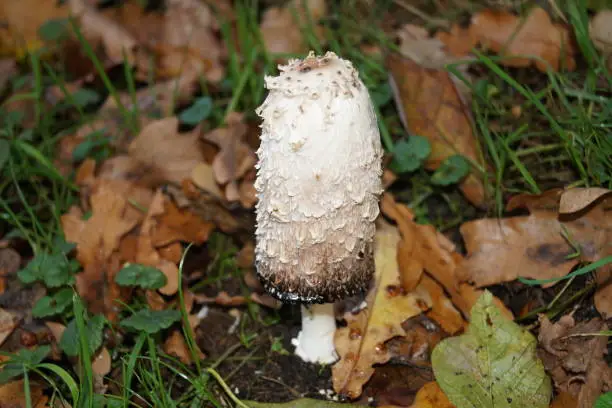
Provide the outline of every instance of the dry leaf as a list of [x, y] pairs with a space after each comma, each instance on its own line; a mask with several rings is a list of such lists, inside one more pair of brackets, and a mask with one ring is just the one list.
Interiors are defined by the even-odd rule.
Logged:
[[473, 30], [469, 28], [462, 28], [459, 24], [455, 24], [451, 27], [450, 32], [438, 31], [434, 37], [440, 40], [445, 46], [447, 51], [456, 57], [462, 57], [468, 55], [476, 45], [478, 40], [474, 34]]
[[135, 38], [121, 26], [112, 20], [100, 13], [95, 6], [84, 0], [70, 0], [69, 3], [71, 13], [78, 18], [84, 36], [91, 44], [101, 43], [108, 58], [113, 64], [118, 64], [124, 61], [124, 55], [130, 63], [134, 63], [134, 50], [137, 44]]
[[157, 217], [157, 221], [151, 232], [151, 242], [154, 247], [162, 247], [178, 241], [200, 244], [207, 241], [211, 233], [215, 227], [213, 223], [205, 221], [187, 209], [180, 209], [172, 202], [166, 201], [164, 205], [164, 212]]
[[152, 234], [156, 227], [157, 223], [156, 218], [165, 213], [165, 198], [161, 190], [158, 190], [155, 195], [151, 204], [148, 210], [147, 215], [141, 226], [137, 246], [136, 262], [145, 265], [155, 267], [164, 273], [167, 279], [166, 285], [158, 290], [165, 295], [174, 295], [178, 290], [179, 280], [178, 282], [179, 274], [178, 268], [175, 263], [166, 260], [161, 257], [155, 248], [153, 244]]
[[2, 308], [0, 308], [0, 345], [2, 345], [6, 339], [14, 330], [17, 327], [18, 321], [13, 314], [9, 312]]
[[449, 55], [445, 47], [445, 43], [439, 39], [430, 37], [428, 32], [425, 28], [411, 24], [405, 24], [397, 33], [400, 43], [400, 53], [423, 68], [438, 70], [444, 69], [444, 67], [447, 63], [456, 62], [456, 58]]
[[154, 122], [143, 128], [139, 135], [129, 144], [129, 152], [130, 156], [157, 172], [166, 181], [180, 185], [182, 180], [191, 178], [192, 170], [205, 159], [200, 148], [198, 127], [189, 133], [182, 134], [178, 133], [178, 119], [174, 117], [168, 117]]
[[555, 398], [552, 403], [550, 408], [578, 408], [578, 402], [576, 398], [570, 394], [566, 392], [560, 392]]
[[400, 286], [398, 265], [396, 259], [397, 247], [400, 237], [396, 228], [384, 223], [379, 226], [376, 236], [375, 262], [376, 268], [375, 282], [366, 299], [368, 306], [356, 314], [348, 313], [344, 315], [348, 326], [336, 330], [335, 343], [340, 359], [332, 368], [334, 390], [352, 399], [361, 395], [363, 386], [370, 378], [374, 372], [374, 365], [387, 362], [391, 358], [384, 342], [394, 337], [404, 335], [405, 332], [401, 325], [406, 319], [421, 313], [423, 309], [429, 308], [431, 302], [426, 293], [412, 292], [403, 294]]
[[594, 334], [609, 330], [607, 324], [600, 319], [594, 319], [574, 325], [573, 319], [564, 318], [559, 322], [552, 324], [545, 315], [540, 315], [541, 329], [538, 337], [544, 349], [539, 350], [539, 355], [552, 378], [557, 389], [568, 393], [577, 399], [577, 406], [581, 408], [588, 408], [593, 407], [596, 397], [609, 389], [612, 384], [612, 368], [608, 366], [605, 357], [607, 346], [608, 336]]
[[[548, 13], [540, 7], [534, 7], [524, 19], [504, 11], [485, 10], [475, 14], [472, 18], [470, 29], [481, 45], [510, 58], [505, 58], [499, 61], [500, 64], [509, 66], [524, 67], [534, 63], [538, 69], [544, 72], [549, 67], [556, 71], [563, 67], [569, 70], [575, 69], [574, 50], [567, 27], [552, 23]], [[543, 60], [528, 58], [524, 56], [536, 56]]]
[[448, 399], [436, 382], [431, 382], [424, 385], [419, 391], [413, 404], [410, 408], [456, 408]]
[[[27, 402], [27, 396], [25, 392], [24, 380], [17, 380], [1, 385], [0, 386], [0, 407], [5, 408], [24, 408], [28, 406]], [[32, 407], [37, 408], [44, 408], [48, 399], [43, 393], [45, 387], [41, 384], [30, 379], [27, 389], [28, 389], [30, 401], [32, 402]]]
[[[165, 341], [163, 347], [164, 352], [168, 354], [179, 358], [180, 361], [188, 365], [194, 363], [189, 349], [181, 331], [177, 329], [174, 329]], [[206, 357], [202, 351], [196, 346], [198, 355], [201, 361]]]
[[39, 36], [39, 29], [46, 21], [57, 19], [68, 18], [69, 12], [68, 8], [54, 0], [34, 0], [12, 1], [0, 1], [0, 21], [2, 21], [2, 25], [0, 29], [0, 54], [16, 54], [17, 58], [21, 58], [29, 51], [35, 51], [43, 45], [43, 41]]
[[[92, 216], [88, 219], [83, 221], [83, 214], [78, 208], [72, 207], [69, 212], [61, 217], [62, 227], [67, 241], [76, 243], [77, 258], [83, 267], [83, 272], [76, 276], [76, 285], [79, 295], [86, 300], [92, 313], [105, 312], [111, 321], [117, 317], [116, 312], [117, 305], [113, 304], [115, 297], [119, 292], [113, 279], [120, 267], [118, 256], [112, 257], [113, 253], [118, 249], [121, 238], [134, 228], [138, 220], [126, 218], [128, 204], [126, 198], [113, 188], [113, 183], [100, 182], [90, 197]], [[112, 293], [113, 297], [106, 297]]]
[[220, 150], [213, 161], [212, 166], [216, 182], [221, 185], [229, 183], [228, 188], [233, 188], [236, 194], [230, 198], [226, 189], [226, 196], [229, 201], [233, 201], [239, 198], [236, 182], [246, 174], [246, 172], [252, 169], [257, 161], [255, 154], [248, 144], [244, 140], [248, 128], [243, 122], [243, 115], [235, 112], [230, 114], [226, 120], [228, 127], [218, 128], [208, 133], [203, 136], [204, 140], [213, 143], [218, 146]]
[[[603, 201], [589, 207], [587, 211], [582, 211], [576, 214], [558, 214], [558, 193], [554, 192], [538, 196], [519, 196], [508, 203], [509, 208], [525, 207], [530, 208], [530, 215], [498, 219], [480, 219], [465, 223], [460, 227], [468, 253], [458, 272], [463, 280], [473, 282], [479, 287], [514, 280], [518, 277], [541, 279], [564, 277], [580, 261], [595, 261], [612, 253], [612, 213]], [[551, 200], [557, 208], [550, 209]], [[581, 196], [592, 198], [588, 193]], [[544, 204], [540, 206], [539, 200], [543, 200]]]
[[308, 46], [304, 38], [302, 26], [308, 25], [309, 19], [313, 24], [313, 31], [318, 38], [322, 40], [322, 28], [317, 22], [327, 14], [327, 9], [326, 0], [307, 0], [303, 2], [299, 0], [292, 0], [284, 7], [270, 7], [264, 12], [260, 28], [262, 37], [267, 51], [272, 54], [300, 54], [308, 51]]
[[[453, 155], [460, 154], [475, 163], [482, 163], [478, 153], [476, 139], [472, 131], [469, 111], [448, 72], [441, 70], [426, 69], [412, 60], [393, 54], [388, 54], [387, 63], [391, 76], [396, 100], [404, 126], [410, 134], [426, 137], [431, 145], [431, 153], [426, 163], [428, 169], [437, 169], [445, 159]], [[485, 198], [485, 190], [481, 179], [472, 171], [460, 184], [460, 188], [468, 200], [477, 206], [483, 206]]]
[[193, 169], [191, 175], [191, 179], [196, 186], [205, 191], [211, 194], [216, 198], [223, 199], [223, 194], [214, 178], [214, 174], [212, 166], [207, 163], [203, 162], [196, 165]]

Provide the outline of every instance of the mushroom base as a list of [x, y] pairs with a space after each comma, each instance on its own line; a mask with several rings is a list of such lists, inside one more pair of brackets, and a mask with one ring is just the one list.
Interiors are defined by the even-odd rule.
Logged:
[[[328, 265], [323, 271], [310, 275], [304, 274], [299, 266], [300, 262], [296, 265], [290, 265], [268, 258], [264, 261], [257, 262], [257, 274], [263, 286], [270, 295], [285, 303], [299, 303], [304, 304], [319, 303], [332, 303], [339, 300], [364, 293], [369, 289], [375, 269], [372, 242], [354, 246], [357, 248], [341, 261], [328, 263], [325, 262], [329, 248], [315, 246], [302, 253], [301, 258], [312, 257]], [[362, 250], [356, 250], [361, 246]]]

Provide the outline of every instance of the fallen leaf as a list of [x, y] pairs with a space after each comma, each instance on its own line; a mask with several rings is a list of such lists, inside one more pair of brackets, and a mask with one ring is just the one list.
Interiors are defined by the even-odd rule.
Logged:
[[[459, 154], [475, 163], [482, 164], [477, 148], [476, 138], [473, 133], [469, 110], [448, 72], [444, 70], [427, 69], [410, 59], [394, 54], [389, 54], [387, 61], [400, 117], [405, 128], [411, 135], [417, 135], [427, 138], [431, 145], [431, 152], [426, 162], [426, 168], [433, 170], [439, 168], [446, 158]], [[460, 188], [468, 200], [478, 207], [484, 205], [485, 193], [483, 181], [472, 171], [460, 184]]]
[[578, 401], [575, 397], [570, 394], [566, 392], [560, 392], [555, 398], [550, 408], [577, 408]]
[[13, 275], [20, 269], [21, 261], [21, 257], [18, 252], [11, 248], [0, 248], [0, 276], [9, 276]]
[[151, 231], [151, 243], [156, 248], [165, 246], [179, 241], [184, 242], [192, 242], [197, 244], [201, 244], [207, 241], [211, 233], [215, 227], [213, 223], [205, 221], [187, 209], [180, 209], [172, 202], [166, 201], [164, 205], [164, 212], [156, 217], [156, 222]]
[[129, 145], [129, 152], [130, 156], [149, 167], [155, 169], [165, 181], [180, 185], [182, 180], [191, 178], [192, 171], [198, 164], [202, 163], [204, 159], [199, 143], [199, 132], [198, 128], [188, 133], [182, 134], [178, 133], [178, 119], [174, 117], [169, 117], [154, 122], [143, 128], [139, 134]]
[[595, 187], [591, 188], [573, 188], [565, 190], [560, 197], [559, 202], [559, 214], [568, 214], [575, 213], [584, 209], [589, 206], [593, 205], [598, 200], [608, 197], [612, 195], [612, 191], [604, 188], [598, 188]]
[[0, 307], [0, 347], [6, 339], [14, 330], [18, 326], [18, 321], [15, 316], [11, 313]]
[[[30, 379], [30, 381], [27, 386], [28, 394], [26, 394], [26, 387], [23, 380], [19, 380], [0, 385], [0, 407], [5, 408], [23, 408], [27, 407], [42, 408], [47, 406], [46, 403], [48, 399], [43, 393], [44, 389], [43, 385]], [[27, 401], [28, 397], [32, 404], [30, 406]]]
[[[181, 331], [177, 329], [174, 329], [164, 342], [163, 348], [164, 352], [168, 354], [179, 358], [180, 361], [188, 365], [194, 363], [189, 349]], [[204, 360], [205, 356], [200, 349], [196, 345], [198, 356], [200, 360]]]
[[312, 26], [313, 31], [318, 38], [322, 40], [322, 27], [317, 22], [327, 14], [327, 7], [326, 0], [308, 0], [304, 1], [292, 0], [284, 7], [270, 7], [263, 14], [260, 28], [265, 47], [269, 54], [300, 54], [308, 51], [308, 45], [303, 34], [304, 26], [310, 25], [309, 21], [312, 22]]
[[255, 154], [248, 144], [245, 143], [244, 139], [248, 128], [243, 122], [243, 115], [233, 112], [226, 118], [227, 127], [218, 128], [204, 135], [203, 139], [216, 145], [220, 150], [213, 161], [212, 166], [216, 182], [221, 185], [229, 184], [227, 188], [231, 188], [235, 189], [236, 195], [229, 198], [226, 190], [226, 197], [230, 202], [239, 199], [236, 182], [246, 174], [246, 172], [252, 169], [257, 161]]
[[245, 401], [248, 406], [254, 408], [360, 408], [361, 405], [348, 404], [344, 403], [339, 403], [314, 399], [303, 398], [303, 399], [294, 400], [286, 403], [266, 403], [251, 401]]
[[0, 54], [15, 54], [17, 58], [23, 57], [28, 51], [33, 52], [40, 48], [44, 44], [44, 40], [39, 36], [39, 28], [46, 22], [52, 20], [67, 19], [69, 15], [69, 11], [66, 5], [60, 4], [53, 0], [27, 0], [23, 1], [4, 1], [0, 2], [0, 19], [2, 22], [2, 27], [0, 30]]
[[215, 303], [224, 306], [238, 306], [246, 304], [248, 299], [243, 296], [239, 295], [232, 296], [225, 291], [220, 291], [217, 295], [213, 297], [209, 297], [205, 295], [201, 294], [194, 294], [194, 299], [199, 303]]
[[134, 50], [137, 45], [135, 38], [121, 26], [98, 11], [95, 6], [84, 0], [70, 0], [69, 4], [71, 12], [79, 21], [84, 37], [92, 44], [102, 44], [107, 57], [112, 63], [117, 64], [123, 62], [125, 56], [128, 62], [133, 63], [135, 59], [134, 54]]
[[605, 358], [607, 347], [608, 335], [597, 335], [608, 330], [607, 324], [600, 319], [594, 319], [576, 324], [571, 316], [563, 316], [559, 322], [551, 323], [545, 315], [539, 315], [540, 332], [538, 337], [542, 346], [539, 353], [558, 390], [565, 392], [576, 398], [578, 407], [582, 408], [593, 407], [597, 396], [608, 390], [612, 383], [612, 369], [608, 365]]
[[472, 310], [470, 325], [464, 335], [445, 339], [437, 345], [432, 354], [432, 364], [436, 380], [451, 402], [459, 408], [506, 406], [526, 407], [548, 407], [552, 392], [551, 382], [544, 370], [543, 363], [536, 357], [536, 340], [529, 332], [513, 322], [503, 317], [500, 311], [493, 303], [493, 296], [486, 290]]
[[452, 335], [464, 329], [466, 323], [461, 314], [455, 307], [449, 298], [445, 295], [443, 287], [439, 285], [436, 281], [427, 275], [424, 275], [420, 285], [431, 297], [432, 303], [431, 309], [427, 312], [427, 316], [439, 323], [443, 330]]
[[[506, 11], [484, 10], [472, 16], [470, 29], [481, 45], [498, 53], [502, 56], [509, 57], [501, 59], [499, 63], [506, 66], [525, 67], [533, 63], [541, 71], [546, 72], [549, 67], [556, 71], [563, 67], [569, 70], [574, 70], [576, 65], [573, 46], [568, 28], [560, 24], [552, 23], [548, 13], [540, 7], [533, 7], [524, 19]], [[526, 58], [527, 56], [536, 57], [541, 59]]]
[[214, 172], [212, 166], [205, 162], [203, 162], [196, 165], [193, 169], [191, 175], [191, 179], [196, 186], [205, 191], [211, 194], [216, 198], [223, 199], [223, 194], [214, 178]]
[[447, 63], [456, 62], [457, 58], [449, 55], [444, 42], [437, 38], [430, 37], [428, 32], [425, 28], [411, 24], [406, 24], [396, 33], [400, 43], [400, 53], [423, 68], [439, 70], [443, 69]]
[[473, 30], [469, 27], [465, 28], [458, 24], [453, 24], [449, 32], [442, 31], [438, 31], [434, 37], [440, 40], [445, 46], [447, 51], [456, 57], [463, 57], [469, 54], [476, 45], [478, 41]]
[[431, 382], [424, 385], [419, 391], [413, 404], [410, 408], [456, 408], [448, 399], [436, 382]]
[[165, 213], [165, 198], [161, 190], [158, 190], [155, 195], [151, 204], [148, 209], [147, 215], [141, 226], [137, 244], [136, 263], [147, 266], [151, 266], [156, 268], [163, 272], [166, 277], [166, 284], [158, 290], [165, 295], [172, 295], [177, 292], [179, 283], [179, 273], [178, 268], [175, 263], [166, 260], [161, 257], [155, 248], [153, 244], [152, 234], [157, 224], [156, 218]]
[[597, 13], [591, 20], [589, 24], [589, 35], [595, 47], [602, 52], [603, 56], [606, 60], [608, 70], [612, 70], [612, 57], [611, 59], [612, 51], [612, 10], [604, 10], [597, 11]]
[[69, 212], [61, 217], [62, 226], [66, 241], [76, 243], [76, 256], [83, 267], [83, 272], [76, 275], [76, 284], [79, 295], [85, 300], [93, 313], [104, 311], [109, 319], [114, 319], [117, 305], [113, 305], [115, 297], [106, 297], [106, 291], [118, 296], [119, 289], [115, 288], [113, 277], [120, 267], [118, 263], [118, 256], [112, 257], [113, 252], [118, 250], [121, 238], [136, 226], [137, 220], [133, 219], [126, 219], [125, 215], [128, 205], [126, 198], [114, 189], [112, 183], [100, 183], [90, 197], [91, 209], [92, 216], [84, 221], [82, 211], [73, 206]]
[[332, 368], [333, 387], [335, 391], [353, 399], [361, 395], [363, 386], [370, 378], [374, 372], [374, 365], [387, 362], [391, 358], [384, 342], [394, 337], [404, 335], [405, 332], [401, 325], [406, 319], [419, 314], [430, 306], [431, 302], [427, 294], [417, 291], [406, 293], [400, 287], [398, 263], [396, 259], [397, 247], [400, 237], [396, 228], [385, 223], [380, 225], [377, 231], [375, 257], [376, 272], [374, 285], [366, 297], [367, 307], [356, 314], [346, 313], [347, 326], [336, 330], [335, 343], [340, 359]]
[[[541, 279], [557, 278], [565, 276], [578, 262], [593, 262], [611, 254], [612, 248], [609, 244], [612, 236], [612, 213], [604, 201], [591, 206], [587, 210], [574, 214], [558, 214], [559, 201], [566, 193], [554, 194], [546, 194], [539, 196], [518, 196], [507, 204], [509, 209], [524, 207], [530, 208], [530, 215], [498, 219], [481, 219], [467, 222], [462, 225], [460, 230], [465, 242], [468, 255], [461, 264], [458, 272], [462, 280], [473, 282], [479, 287], [514, 280], [518, 277]], [[539, 200], [543, 200], [544, 204], [540, 206]]]

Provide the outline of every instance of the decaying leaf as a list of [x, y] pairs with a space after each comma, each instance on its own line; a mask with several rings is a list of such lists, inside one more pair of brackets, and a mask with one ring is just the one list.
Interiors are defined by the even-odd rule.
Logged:
[[[165, 353], [178, 357], [181, 362], [188, 365], [193, 363], [192, 355], [189, 349], [181, 331], [177, 329], [174, 329], [164, 342], [163, 348]], [[200, 359], [201, 360], [205, 358], [204, 353], [196, 346], [197, 352]]]
[[157, 172], [163, 180], [180, 185], [182, 180], [191, 178], [191, 173], [196, 166], [205, 160], [200, 146], [198, 129], [182, 134], [177, 131], [179, 123], [177, 117], [168, 117], [154, 122], [143, 128], [139, 135], [131, 143], [129, 147], [130, 156]]
[[[404, 126], [410, 134], [426, 137], [431, 143], [431, 152], [425, 166], [430, 169], [437, 169], [447, 157], [459, 154], [473, 162], [482, 164], [478, 153], [476, 139], [472, 131], [469, 110], [448, 72], [441, 70], [428, 69], [408, 58], [403, 58], [395, 54], [388, 54], [387, 63], [391, 75], [400, 117]], [[481, 207], [485, 200], [485, 192], [482, 180], [472, 171], [460, 184], [460, 188], [470, 202]]]
[[[568, 28], [562, 25], [553, 23], [545, 10], [539, 7], [533, 7], [524, 19], [505, 11], [485, 10], [475, 14], [472, 18], [470, 28], [478, 42], [483, 46], [508, 57], [499, 62], [508, 66], [524, 67], [534, 63], [539, 70], [546, 71], [549, 67], [556, 71], [562, 67], [571, 70], [575, 69], [576, 65], [573, 55], [574, 51]], [[539, 59], [527, 58], [528, 56], [539, 57]]]
[[348, 313], [344, 315], [348, 326], [336, 330], [335, 343], [340, 359], [332, 368], [334, 390], [351, 398], [356, 398], [361, 394], [363, 385], [367, 382], [374, 372], [373, 365], [386, 362], [391, 357], [384, 342], [394, 337], [406, 334], [401, 326], [403, 321], [429, 308], [431, 302], [427, 294], [417, 289], [413, 292], [407, 293], [400, 287], [398, 263], [396, 259], [397, 245], [400, 238], [397, 229], [383, 222], [377, 230], [375, 256], [376, 273], [375, 282], [366, 299], [368, 306], [356, 314]]
[[[24, 408], [28, 407], [41, 408], [47, 407], [48, 397], [43, 394], [44, 388], [45, 388], [43, 384], [36, 382], [30, 381], [27, 387], [25, 387], [24, 380], [17, 380], [0, 386], [0, 406], [8, 408]], [[26, 389], [27, 389], [30, 395], [26, 394]], [[28, 398], [31, 403], [30, 406], [28, 402]]]
[[243, 177], [247, 172], [253, 168], [257, 160], [256, 156], [249, 146], [244, 140], [248, 128], [243, 122], [243, 115], [233, 111], [227, 118], [227, 127], [218, 128], [204, 135], [203, 139], [216, 145], [220, 150], [213, 160], [212, 167], [216, 182], [221, 185], [227, 185], [225, 193], [226, 197], [229, 201], [236, 201], [240, 198], [237, 181]]
[[26, 0], [24, 1], [4, 1], [0, 2], [0, 19], [2, 23], [0, 30], [0, 54], [14, 54], [18, 57], [21, 57], [29, 51], [35, 51], [43, 45], [44, 41], [39, 35], [39, 28], [46, 22], [53, 20], [68, 19], [69, 12], [68, 8], [65, 4], [61, 4], [51, 0]]
[[321, 37], [321, 28], [317, 21], [327, 14], [327, 7], [326, 0], [309, 0], [303, 1], [292, 0], [284, 7], [270, 7], [263, 14], [261, 26], [261, 33], [267, 52], [275, 54], [291, 54], [304, 53], [308, 51], [308, 46], [305, 41], [303, 33], [304, 27], [312, 23], [314, 32]]
[[599, 334], [608, 330], [608, 325], [600, 319], [594, 319], [576, 324], [572, 316], [567, 315], [562, 317], [558, 322], [551, 323], [545, 315], [539, 315], [540, 331], [538, 337], [542, 347], [539, 351], [539, 355], [542, 359], [545, 367], [550, 374], [557, 389], [568, 394], [576, 399], [578, 407], [582, 408], [593, 407], [596, 397], [612, 388], [612, 369], [608, 365], [605, 358], [608, 336]]
[[157, 221], [151, 233], [152, 245], [157, 248], [165, 246], [179, 241], [200, 244], [207, 241], [209, 236], [215, 227], [213, 223], [205, 221], [187, 209], [180, 209], [172, 202], [166, 201], [164, 205], [164, 212], [157, 217]]
[[67, 241], [76, 243], [77, 258], [83, 267], [83, 272], [76, 276], [78, 294], [85, 299], [94, 313], [103, 311], [105, 302], [114, 302], [114, 298], [105, 299], [105, 289], [119, 291], [114, 286], [113, 276], [120, 269], [116, 257], [112, 258], [113, 253], [119, 248], [120, 239], [135, 227], [137, 220], [124, 217], [129, 206], [125, 196], [113, 189], [113, 183], [100, 183], [90, 197], [92, 216], [84, 221], [82, 211], [75, 207], [61, 217], [62, 227]]
[[478, 301], [472, 310], [470, 325], [464, 335], [445, 339], [437, 345], [432, 354], [432, 364], [436, 380], [451, 402], [459, 408], [520, 407], [534, 407], [547, 408], [551, 398], [552, 391], [551, 382], [544, 370], [543, 363], [536, 357], [536, 340], [529, 332], [513, 322], [503, 317], [500, 311], [493, 303], [493, 297], [487, 290]]
[[361, 405], [347, 404], [339, 403], [314, 399], [303, 398], [285, 403], [266, 403], [251, 401], [246, 401], [247, 405], [253, 408], [357, 408]]
[[[477, 287], [513, 280], [520, 276], [538, 279], [561, 278], [580, 262], [593, 262], [612, 253], [611, 241], [612, 235], [612, 214], [605, 200], [590, 205], [585, 201], [583, 206], [571, 204], [586, 209], [576, 213], [558, 214], [559, 202], [566, 194], [577, 195], [569, 192], [553, 192], [537, 196], [520, 195], [514, 198], [508, 203], [508, 209], [529, 208], [531, 215], [497, 219], [481, 219], [463, 223], [461, 230], [469, 254], [461, 265], [459, 271], [461, 278], [475, 283]], [[592, 197], [584, 192], [583, 197]]]
[[419, 391], [413, 404], [410, 408], [456, 408], [448, 399], [436, 382], [431, 382], [424, 385]]
[[15, 316], [11, 313], [7, 311], [0, 307], [0, 345], [2, 345], [6, 339], [14, 330], [18, 326], [18, 321]]

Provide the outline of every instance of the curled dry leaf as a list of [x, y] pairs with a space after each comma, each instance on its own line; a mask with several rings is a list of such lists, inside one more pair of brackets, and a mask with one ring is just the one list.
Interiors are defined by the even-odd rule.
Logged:
[[215, 180], [213, 168], [211, 165], [205, 162], [201, 162], [194, 167], [191, 174], [191, 179], [194, 185], [203, 190], [209, 193], [215, 197], [219, 199], [224, 199], [223, 194]]
[[[456, 250], [455, 246], [449, 239], [429, 225], [418, 225], [413, 220], [413, 215], [409, 208], [402, 204], [395, 201], [392, 195], [384, 193], [381, 200], [381, 211], [396, 222], [402, 237], [398, 247], [398, 261], [401, 281], [405, 290], [409, 291], [414, 285], [418, 285], [429, 292], [432, 302], [432, 309], [428, 312], [428, 316], [434, 319], [447, 331], [452, 335], [465, 324], [460, 314], [456, 313], [455, 307], [467, 317], [482, 291], [466, 283], [461, 283], [458, 274], [458, 265], [462, 262], [463, 258]], [[513, 315], [498, 298], [494, 297], [494, 301], [504, 315], [511, 319]], [[435, 279], [424, 281], [427, 275]], [[450, 297], [450, 303], [446, 296], [445, 291]]]
[[[545, 10], [539, 7], [534, 7], [524, 19], [505, 11], [483, 10], [472, 17], [470, 29], [479, 43], [483, 46], [508, 57], [501, 60], [501, 64], [509, 66], [524, 67], [534, 63], [538, 69], [545, 72], [549, 67], [556, 71], [563, 67], [569, 70], [575, 69], [574, 50], [569, 31], [565, 26], [553, 23]], [[541, 59], [526, 58], [527, 56], [536, 57]]]
[[[507, 204], [509, 208], [525, 207], [530, 209], [530, 215], [498, 219], [481, 219], [464, 223], [460, 229], [466, 244], [468, 255], [460, 266], [459, 274], [462, 279], [473, 282], [479, 287], [513, 280], [519, 277], [541, 279], [558, 278], [564, 276], [581, 261], [592, 262], [611, 254], [612, 250], [609, 243], [612, 239], [612, 213], [606, 200], [598, 201], [592, 205], [585, 202], [584, 205], [571, 204], [586, 210], [571, 214], [558, 215], [559, 202], [567, 192], [560, 193], [555, 191], [538, 196], [518, 196]], [[571, 193], [572, 199], [580, 196], [587, 200], [601, 195], [582, 192], [581, 194]], [[604, 305], [600, 311], [604, 312]]]
[[[445, 159], [459, 153], [473, 162], [482, 164], [477, 148], [476, 139], [472, 131], [470, 113], [448, 71], [428, 69], [411, 60], [395, 54], [389, 54], [387, 60], [397, 105], [403, 125], [410, 134], [426, 137], [431, 145], [431, 153], [425, 165], [430, 169], [437, 169]], [[473, 170], [460, 184], [460, 188], [468, 200], [478, 207], [484, 205], [485, 193], [483, 182]]]
[[414, 402], [410, 408], [456, 408], [449, 400], [436, 382], [429, 382], [420, 389], [417, 394]]
[[401, 289], [399, 278], [399, 269], [396, 259], [397, 247], [400, 237], [396, 228], [384, 223], [377, 229], [375, 256], [376, 271], [374, 284], [366, 299], [368, 306], [356, 314], [346, 313], [347, 326], [336, 330], [335, 343], [340, 359], [332, 368], [333, 390], [350, 398], [357, 398], [362, 392], [362, 387], [370, 378], [374, 372], [374, 365], [387, 362], [391, 358], [384, 342], [394, 337], [406, 334], [401, 325], [406, 319], [419, 314], [430, 306], [430, 299], [426, 293], [417, 291], [406, 293]]
[[[218, 128], [204, 135], [203, 139], [216, 145], [220, 150], [213, 161], [212, 166], [216, 182], [221, 185], [229, 184], [226, 188], [226, 198], [230, 201], [234, 201], [239, 199], [238, 187], [237, 181], [243, 177], [247, 172], [253, 168], [257, 160], [256, 156], [248, 144], [244, 141], [248, 127], [243, 122], [243, 115], [238, 113], [232, 112], [227, 119], [227, 127]], [[230, 198], [228, 193], [228, 189], [234, 193]]]
[[605, 359], [608, 337], [603, 335], [594, 335], [608, 330], [608, 325], [600, 319], [595, 319], [575, 325], [573, 318], [565, 315], [559, 322], [551, 323], [545, 315], [539, 315], [541, 325], [539, 339], [542, 345], [539, 355], [552, 378], [557, 389], [566, 392], [577, 399], [578, 407], [582, 408], [593, 407], [596, 397], [612, 388], [612, 369], [608, 365]]
[[327, 14], [327, 7], [326, 0], [307, 0], [303, 2], [298, 0], [292, 0], [284, 7], [270, 7], [264, 12], [260, 28], [265, 47], [268, 52], [274, 54], [298, 54], [308, 52], [308, 45], [305, 40], [302, 27], [309, 25], [309, 21], [312, 22], [315, 35], [322, 40], [322, 28], [317, 22]]

